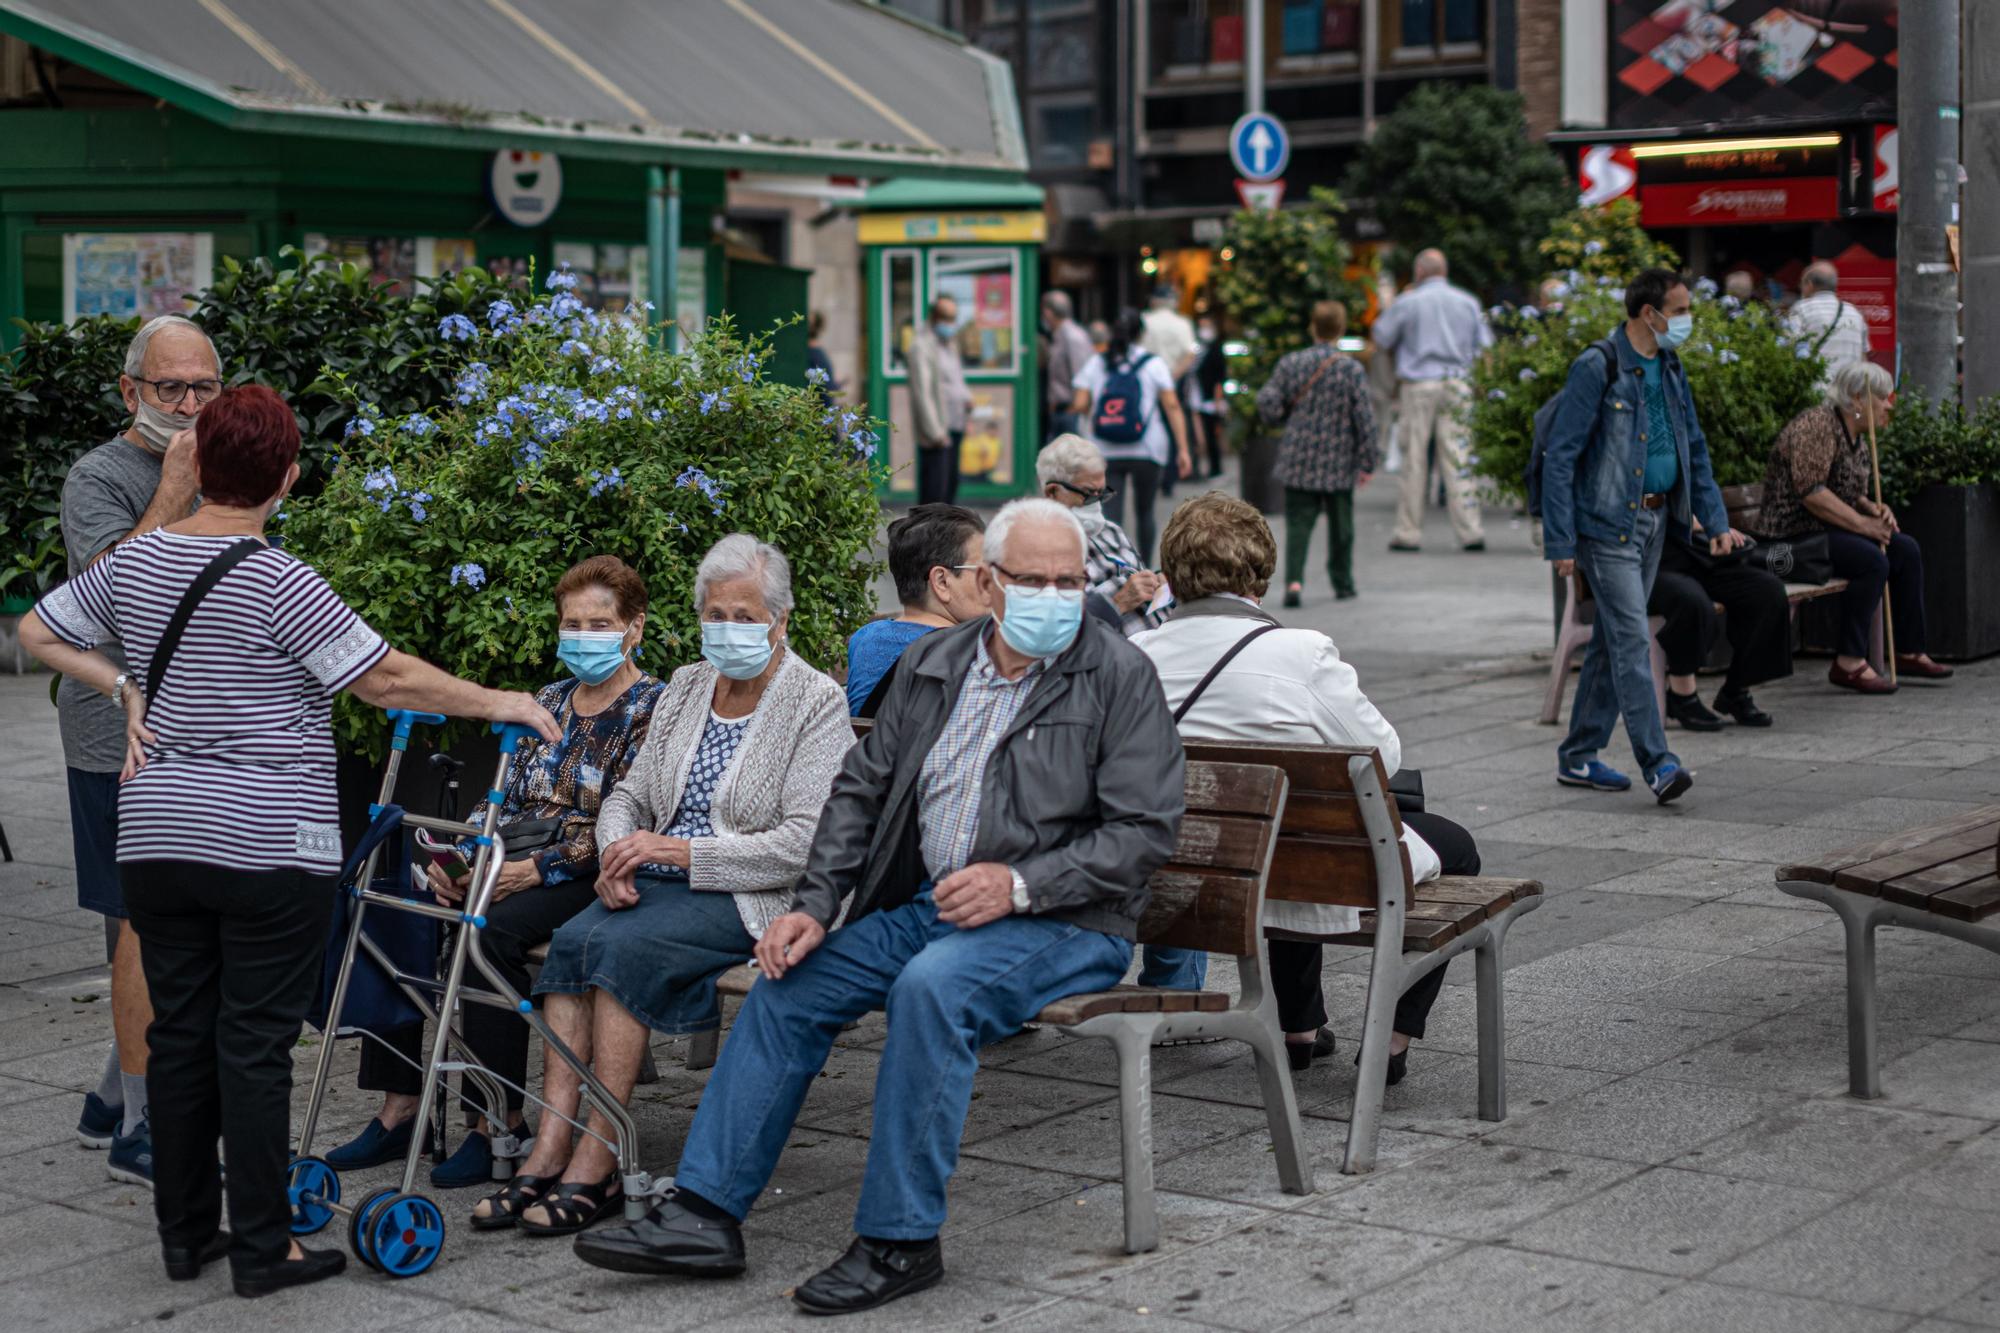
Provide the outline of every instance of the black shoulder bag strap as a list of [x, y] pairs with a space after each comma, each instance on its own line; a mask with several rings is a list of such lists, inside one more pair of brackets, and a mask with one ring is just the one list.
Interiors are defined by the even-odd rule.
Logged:
[[1216, 662], [1175, 710], [1172, 718], [1177, 725], [1212, 683], [1234, 658], [1258, 638], [1283, 627], [1276, 624], [1265, 624], [1259, 626], [1240, 639]]
[[901, 660], [900, 655], [883, 674], [865, 699], [855, 717], [874, 720], [880, 707], [886, 698]]
[[145, 697], [149, 708], [159, 693], [167, 666], [181, 639], [194, 610], [213, 588], [235, 567], [258, 550], [267, 549], [264, 543], [253, 538], [246, 538], [233, 544], [214, 557], [199, 573], [183, 595], [163, 633], [149, 664]]

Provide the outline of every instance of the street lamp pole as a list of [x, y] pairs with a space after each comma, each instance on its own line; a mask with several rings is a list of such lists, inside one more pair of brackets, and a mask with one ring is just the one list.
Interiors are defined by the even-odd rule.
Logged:
[[[1989, 165], [1970, 172], [1965, 190], [1961, 248], [1965, 301], [1966, 347], [1983, 351], [1966, 357], [1963, 402], [1969, 407], [1989, 396], [2000, 395], [2000, 357], [1992, 353], [2000, 341], [2000, 175]], [[2000, 0], [1965, 0], [1962, 50], [1974, 56], [1965, 60], [1965, 141], [1970, 147], [1967, 159], [1988, 165], [2000, 160], [2000, 61], [1993, 58], [2000, 35]]]
[[1246, 113], [1255, 113], [1264, 110], [1265, 86], [1265, 32], [1266, 0], [1245, 0], [1244, 26], [1245, 30], [1244, 56], [1245, 72], [1244, 84]]
[[1959, 164], [1960, 0], [1927, 0], [1901, 9], [1899, 26], [1898, 113], [1900, 196], [1897, 227], [1897, 333], [1902, 381], [1932, 405], [1957, 398], [1958, 277], [1949, 261], [1946, 227], [1955, 220]]

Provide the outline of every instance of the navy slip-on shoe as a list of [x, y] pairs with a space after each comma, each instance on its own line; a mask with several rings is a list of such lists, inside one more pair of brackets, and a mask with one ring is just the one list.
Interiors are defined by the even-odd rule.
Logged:
[[114, 1181], [152, 1188], [154, 1183], [154, 1158], [149, 1125], [142, 1121], [130, 1136], [120, 1136], [114, 1139], [107, 1156], [107, 1170], [109, 1178]]
[[399, 1160], [406, 1156], [414, 1134], [415, 1117], [392, 1129], [385, 1128], [379, 1119], [371, 1119], [367, 1127], [352, 1140], [325, 1153], [322, 1160], [337, 1171], [357, 1170]]
[[84, 1107], [76, 1126], [77, 1139], [84, 1148], [101, 1150], [110, 1148], [122, 1125], [122, 1108], [109, 1106], [94, 1091], [86, 1093]]
[[433, 1167], [430, 1174], [431, 1184], [442, 1189], [455, 1189], [491, 1183], [494, 1159], [491, 1141], [484, 1132], [472, 1131], [466, 1134], [459, 1147], [449, 1158]]

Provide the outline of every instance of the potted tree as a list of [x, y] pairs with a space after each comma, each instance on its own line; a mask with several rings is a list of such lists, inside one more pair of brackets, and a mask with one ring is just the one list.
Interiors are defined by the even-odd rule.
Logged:
[[1918, 406], [1922, 395], [1904, 393], [1903, 409], [1893, 414], [1879, 442], [1884, 498], [1897, 513], [1900, 525], [1920, 543], [1924, 556], [1926, 625], [1929, 651], [1941, 659], [1964, 660], [2000, 653], [2000, 581], [1977, 575], [1988, 567], [2000, 545], [2000, 398], [1988, 398], [1969, 413], [1953, 401], [1926, 410]]

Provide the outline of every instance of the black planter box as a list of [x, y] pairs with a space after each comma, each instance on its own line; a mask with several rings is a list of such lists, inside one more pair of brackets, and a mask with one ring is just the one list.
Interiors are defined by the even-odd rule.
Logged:
[[1898, 518], [1900, 525], [1921, 545], [1925, 569], [1925, 604], [1928, 651], [1940, 659], [1961, 661], [2000, 653], [2000, 579], [1994, 576], [1996, 556], [2000, 556], [2000, 485], [1985, 483], [1974, 485], [1926, 485]]

